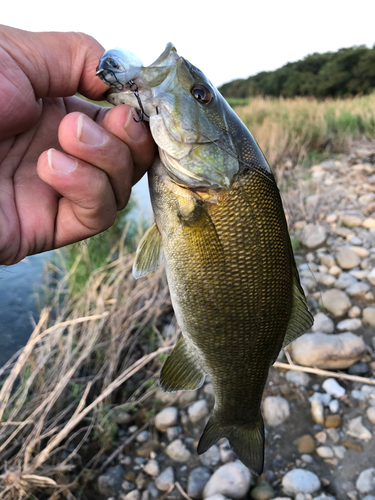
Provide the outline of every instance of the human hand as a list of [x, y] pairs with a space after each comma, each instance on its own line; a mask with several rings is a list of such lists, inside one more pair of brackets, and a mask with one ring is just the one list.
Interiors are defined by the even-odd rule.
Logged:
[[135, 123], [130, 106], [122, 105], [112, 109], [103, 108], [73, 96], [77, 91], [92, 100], [103, 100], [107, 88], [101, 80], [95, 77], [95, 69], [104, 50], [100, 44], [87, 35], [76, 33], [33, 33], [0, 26], [0, 264], [14, 264], [29, 255], [60, 247], [90, 237], [108, 228], [113, 222], [117, 212], [127, 205], [132, 186], [143, 176], [155, 157], [156, 147], [145, 122]]

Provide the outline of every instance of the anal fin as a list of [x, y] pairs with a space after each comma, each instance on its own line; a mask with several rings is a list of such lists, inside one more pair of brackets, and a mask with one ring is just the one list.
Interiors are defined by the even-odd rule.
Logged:
[[202, 386], [205, 378], [205, 374], [195, 359], [194, 355], [186, 344], [183, 336], [178, 342], [162, 368], [159, 380], [159, 385], [164, 392], [174, 392], [180, 390], [195, 390]]
[[133, 266], [133, 275], [135, 279], [143, 277], [149, 272], [155, 271], [160, 265], [163, 260], [163, 253], [161, 235], [157, 226], [154, 222], [147, 230], [143, 236], [139, 244]]

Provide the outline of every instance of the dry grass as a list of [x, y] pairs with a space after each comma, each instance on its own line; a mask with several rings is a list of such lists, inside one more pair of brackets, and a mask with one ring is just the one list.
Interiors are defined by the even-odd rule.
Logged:
[[236, 112], [253, 134], [266, 156], [271, 166], [277, 170], [289, 158], [293, 163], [305, 161], [312, 154], [328, 152], [340, 152], [347, 148], [352, 140], [364, 137], [371, 138], [375, 137], [375, 94], [348, 99], [340, 99], [319, 101], [313, 98], [280, 99], [255, 97], [247, 106], [239, 106], [235, 108]]
[[[69, 496], [78, 483], [84, 484], [83, 472], [96, 465], [114, 435], [113, 417], [118, 410], [134, 406], [145, 391], [145, 384], [141, 385], [136, 394], [127, 394], [125, 382], [143, 369], [142, 379], [147, 381], [160, 368], [159, 355], [169, 351], [175, 339], [161, 337], [162, 321], [171, 311], [168, 289], [162, 270], [141, 280], [135, 281], [131, 274], [133, 255], [127, 255], [119, 243], [118, 258], [93, 272], [79, 297], [63, 299], [67, 276], [59, 282], [52, 315], [50, 310], [43, 310], [38, 324], [24, 349], [6, 364], [0, 371], [2, 383], [0, 394], [0, 499], [45, 498], [55, 499]], [[97, 453], [90, 464], [82, 465], [82, 445], [94, 439], [97, 444]], [[77, 458], [81, 464], [77, 468]]]

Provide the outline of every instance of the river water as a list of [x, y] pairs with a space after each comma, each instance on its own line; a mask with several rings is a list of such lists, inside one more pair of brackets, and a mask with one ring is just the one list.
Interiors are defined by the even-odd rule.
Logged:
[[[42, 254], [35, 255], [26, 258], [18, 264], [11, 266], [0, 266], [0, 367], [18, 350], [24, 346], [33, 330], [35, 324], [38, 320], [40, 307], [39, 294], [44, 283], [43, 272], [47, 259], [53, 256], [53, 251]], [[138, 205], [138, 210], [146, 217], [151, 218], [151, 208], [146, 175], [133, 189], [133, 195]]]

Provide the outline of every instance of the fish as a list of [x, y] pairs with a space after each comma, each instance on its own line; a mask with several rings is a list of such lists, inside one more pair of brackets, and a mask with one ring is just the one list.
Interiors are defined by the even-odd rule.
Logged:
[[173, 307], [182, 335], [160, 371], [159, 384], [164, 391], [197, 390], [209, 375], [215, 394], [215, 405], [197, 446], [198, 455], [204, 453], [221, 438], [226, 437], [238, 457], [255, 475], [261, 475], [264, 465], [264, 426], [261, 410], [262, 397], [270, 366], [275, 362], [281, 349], [309, 329], [313, 322], [299, 278], [294, 258], [281, 198], [275, 179], [265, 157], [252, 135], [219, 92], [199, 69], [178, 54], [170, 42], [159, 58], [146, 68], [132, 53], [108, 51], [102, 56], [96, 74], [109, 85], [107, 100], [115, 105], [125, 103], [134, 106], [138, 114], [137, 120], [148, 120], [152, 136], [158, 146], [159, 155], [148, 172], [150, 194], [155, 220], [141, 239], [136, 255], [133, 270], [134, 278], [140, 278], [157, 269], [164, 262]]

